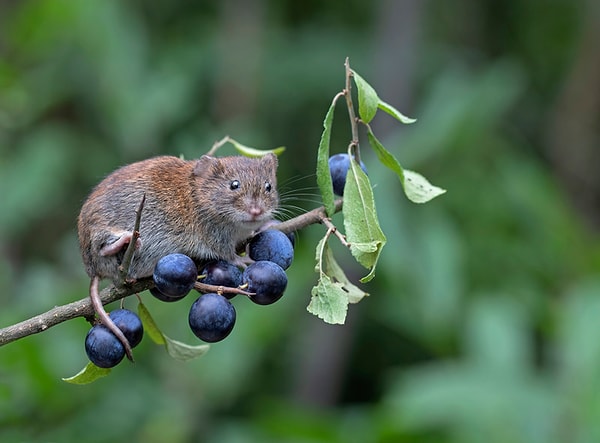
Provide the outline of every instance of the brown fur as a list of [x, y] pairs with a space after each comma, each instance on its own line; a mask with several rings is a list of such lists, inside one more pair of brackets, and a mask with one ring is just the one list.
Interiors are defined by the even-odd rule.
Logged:
[[[240, 156], [216, 158], [204, 156], [197, 160], [185, 161], [175, 157], [162, 156], [124, 166], [106, 177], [92, 192], [82, 207], [78, 220], [78, 231], [82, 256], [88, 275], [117, 280], [122, 251], [114, 255], [103, 256], [100, 251], [117, 240], [125, 233], [132, 233], [137, 209], [144, 193], [147, 199], [141, 216], [140, 235], [141, 245], [135, 252], [128, 275], [133, 279], [150, 276], [157, 261], [166, 254], [177, 252], [185, 254], [196, 260], [219, 258], [230, 260], [236, 259], [236, 247], [270, 219], [278, 204], [276, 185], [277, 158], [271, 154], [260, 159], [252, 159]], [[231, 183], [236, 179], [240, 187], [232, 190]], [[272, 189], [268, 193], [265, 183], [270, 183]]]

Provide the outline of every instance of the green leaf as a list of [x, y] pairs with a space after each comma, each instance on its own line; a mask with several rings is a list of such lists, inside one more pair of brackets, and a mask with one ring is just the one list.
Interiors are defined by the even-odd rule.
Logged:
[[316, 175], [317, 173], [317, 181], [326, 211], [328, 216], [332, 216], [335, 211], [334, 196], [331, 177], [328, 163], [330, 148], [330, 140], [336, 99], [334, 99], [331, 104], [328, 110], [325, 118], [323, 124], [324, 129], [322, 133], [318, 149], [317, 164]]
[[166, 345], [166, 340], [164, 335], [156, 324], [154, 320], [147, 309], [144, 304], [140, 302], [138, 305], [138, 314], [142, 322], [145, 332], [156, 344], [161, 345]]
[[433, 185], [424, 177], [416, 172], [404, 169], [404, 190], [407, 197], [412, 201], [416, 203], [425, 203], [446, 192], [446, 190]]
[[377, 106], [380, 109], [395, 118], [402, 123], [407, 124], [412, 124], [418, 120], [406, 116], [400, 112], [395, 108], [391, 105], [379, 99]]
[[339, 282], [342, 286], [342, 288], [346, 293], [349, 303], [358, 303], [363, 297], [370, 295], [350, 282], [343, 270], [336, 261], [332, 249], [326, 246], [324, 253], [325, 271], [328, 276], [335, 281]]
[[62, 378], [62, 380], [69, 383], [74, 384], [82, 385], [91, 383], [95, 381], [100, 378], [107, 376], [111, 372], [111, 368], [101, 368], [97, 366], [90, 362], [82, 369], [82, 370], [72, 377]]
[[240, 143], [233, 139], [229, 138], [228, 141], [230, 143], [234, 146], [235, 149], [243, 155], [249, 157], [261, 157], [267, 154], [272, 153], [276, 155], [280, 155], [286, 148], [282, 146], [272, 149], [265, 150], [249, 147]]
[[138, 313], [143, 324], [145, 333], [158, 345], [164, 345], [168, 354], [176, 360], [185, 361], [204, 355], [209, 350], [210, 345], [206, 344], [196, 345], [189, 345], [179, 341], [172, 339], [163, 333], [157, 325], [144, 304], [140, 302], [138, 305]]
[[373, 149], [378, 157], [381, 163], [396, 173], [402, 184], [404, 181], [404, 169], [394, 155], [389, 152], [379, 141], [372, 132], [370, 128], [368, 128], [368, 133], [367, 133], [370, 144]]
[[351, 161], [351, 166], [348, 171], [344, 193], [344, 203], [343, 207], [344, 225], [347, 239], [350, 244], [351, 253], [361, 265], [370, 270], [369, 274], [361, 279], [361, 283], [371, 280], [374, 276], [376, 264], [382, 249], [386, 242], [386, 238], [381, 229], [378, 221], [372, 189], [368, 177], [358, 165], [356, 161]]
[[325, 274], [321, 274], [317, 286], [313, 287], [311, 292], [312, 298], [306, 310], [320, 318], [327, 323], [332, 324], [343, 324], [345, 321], [349, 300], [347, 294], [342, 287], [342, 284], [334, 282]]
[[163, 334], [165, 341], [166, 350], [170, 356], [177, 360], [182, 361], [187, 361], [199, 357], [203, 355], [208, 351], [210, 347], [208, 344], [194, 345], [189, 345], [179, 341], [172, 339], [167, 336]]
[[365, 123], [369, 123], [373, 119], [377, 112], [378, 106], [380, 101], [375, 90], [355, 71], [353, 70], [353, 77], [358, 90], [358, 97], [359, 113], [360, 117]]
[[407, 198], [415, 203], [425, 203], [447, 191], [429, 183], [426, 178], [416, 172], [404, 169], [394, 155], [392, 154], [382, 145], [369, 128], [368, 131], [368, 138], [371, 145], [381, 163], [396, 173], [400, 180]]

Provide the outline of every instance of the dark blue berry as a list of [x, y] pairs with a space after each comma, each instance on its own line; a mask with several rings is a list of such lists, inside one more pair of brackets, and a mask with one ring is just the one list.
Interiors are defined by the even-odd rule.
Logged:
[[287, 276], [284, 270], [280, 266], [273, 262], [269, 261], [257, 261], [246, 268], [243, 273], [243, 283], [248, 285], [246, 291], [255, 294], [249, 297], [254, 302], [261, 305], [267, 305], [273, 303], [282, 297], [287, 285]]
[[131, 311], [126, 309], [118, 309], [110, 312], [109, 316], [113, 322], [124, 334], [132, 348], [136, 346], [141, 342], [143, 335], [143, 326], [141, 320], [138, 315]]
[[166, 297], [177, 298], [182, 298], [189, 293], [197, 279], [197, 267], [191, 258], [183, 254], [178, 253], [174, 253], [162, 257], [155, 266], [153, 277], [156, 289]]
[[[286, 233], [286, 235], [292, 244], [293, 247], [295, 247], [295, 232], [288, 232], [290, 233]], [[270, 223], [270, 225], [276, 225], [281, 223], [281, 221], [277, 220], [272, 220], [268, 223]]]
[[270, 261], [276, 263], [285, 270], [290, 266], [293, 260], [294, 254], [293, 246], [286, 234], [278, 230], [272, 229], [268, 229], [259, 233], [253, 237], [249, 244], [249, 254], [250, 258], [256, 261]]
[[155, 287], [154, 287], [149, 290], [152, 295], [156, 298], [164, 302], [174, 302], [183, 299], [187, 293], [183, 296], [178, 297], [174, 297], [168, 296], [164, 294]]
[[223, 296], [215, 293], [210, 293], [200, 296], [192, 305], [189, 314], [189, 324], [192, 331], [197, 337], [206, 342], [212, 343], [220, 341], [227, 337], [233, 329], [236, 318], [236, 312], [230, 301]]
[[[350, 167], [350, 156], [346, 153], [332, 155], [328, 160], [329, 168], [332, 180], [334, 193], [340, 196], [343, 195], [347, 174]], [[361, 160], [360, 167], [367, 174], [367, 168]]]
[[[205, 276], [201, 281], [203, 283], [218, 286], [231, 287], [236, 288], [242, 284], [242, 273], [239, 268], [231, 263], [221, 260], [210, 262], [203, 267], [201, 274]], [[228, 294], [233, 296], [234, 294]]]
[[111, 368], [115, 366], [122, 360], [125, 355], [125, 350], [123, 345], [115, 335], [102, 324], [97, 324], [90, 329], [85, 340], [85, 351], [90, 361], [97, 366], [103, 368]]

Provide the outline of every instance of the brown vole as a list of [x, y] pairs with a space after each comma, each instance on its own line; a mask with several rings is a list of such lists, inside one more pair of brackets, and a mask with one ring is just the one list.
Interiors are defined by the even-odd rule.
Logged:
[[127, 341], [105, 312], [98, 295], [98, 283], [101, 278], [109, 278], [119, 285], [119, 268], [124, 252], [132, 237], [138, 205], [145, 194], [145, 202], [141, 216], [140, 236], [129, 270], [128, 278], [135, 279], [151, 276], [155, 265], [162, 256], [176, 252], [185, 254], [197, 261], [209, 259], [237, 260], [236, 247], [272, 218], [278, 203], [276, 184], [277, 157], [269, 154], [259, 159], [238, 156], [217, 158], [204, 156], [197, 160], [184, 161], [176, 157], [162, 156], [127, 165], [113, 172], [97, 185], [83, 205], [78, 220], [78, 232], [83, 262], [91, 279], [90, 296], [96, 312], [101, 320], [124, 344], [128, 357], [131, 358], [131, 350]]

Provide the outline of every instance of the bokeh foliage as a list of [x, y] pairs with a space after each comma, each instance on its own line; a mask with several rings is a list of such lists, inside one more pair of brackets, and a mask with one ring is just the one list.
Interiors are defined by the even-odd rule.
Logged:
[[[314, 277], [314, 248], [324, 229], [318, 225], [301, 232], [286, 294], [277, 304], [262, 308], [237, 298], [238, 322], [231, 336], [194, 362], [176, 362], [147, 338], [139, 345], [136, 365], [122, 364], [108, 377], [85, 388], [60, 381], [86, 364], [83, 342], [88, 326], [82, 318], [0, 348], [0, 437], [1, 441], [288, 442], [587, 442], [600, 440], [600, 295], [598, 225], [593, 216], [594, 189], [569, 180], [562, 168], [584, 152], [580, 143], [552, 147], [554, 137], [577, 109], [559, 107], [582, 61], [594, 56], [585, 52], [586, 32], [598, 25], [595, 2], [530, 0], [497, 2], [341, 1], [318, 2], [266, 1], [181, 2], [27, 0], [0, 3], [0, 325], [7, 325], [86, 295], [88, 284], [78, 252], [74, 223], [81, 203], [93, 185], [118, 165], [159, 154], [198, 156], [226, 134], [252, 146], [288, 146], [280, 161], [280, 185], [287, 207], [313, 208], [316, 204], [315, 158], [324, 116], [333, 96], [343, 87], [343, 60], [347, 55], [383, 99], [419, 120], [411, 126], [388, 125], [387, 116], [376, 116], [377, 135], [406, 167], [421, 171], [449, 192], [424, 207], [407, 202], [395, 175], [379, 165], [362, 141], [387, 246], [380, 257], [377, 277], [364, 288], [372, 295], [350, 310], [346, 326], [328, 326], [305, 311]], [[163, 305], [144, 294], [144, 301], [168, 336], [194, 342], [187, 325], [188, 302]], [[332, 145], [345, 152], [350, 132], [340, 116], [332, 132]], [[345, 271], [357, 282], [362, 275], [348, 260]], [[598, 126], [587, 134], [598, 145]]]

